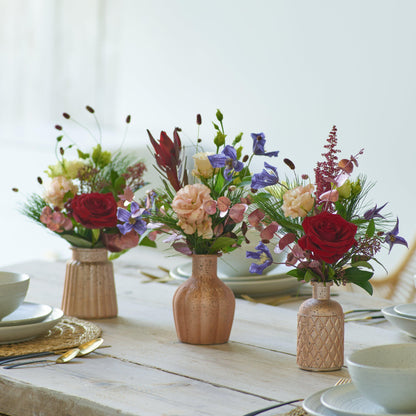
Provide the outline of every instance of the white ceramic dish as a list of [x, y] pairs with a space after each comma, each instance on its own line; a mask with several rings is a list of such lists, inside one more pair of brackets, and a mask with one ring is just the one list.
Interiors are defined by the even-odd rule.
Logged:
[[52, 311], [52, 307], [48, 305], [39, 304], [27, 302], [24, 302], [21, 306], [12, 313], [1, 320], [0, 321], [0, 327], [22, 325], [39, 322], [45, 319], [50, 315]]
[[400, 315], [415, 319], [416, 319], [416, 304], [414, 303], [410, 303], [408, 304], [402, 304], [394, 306], [394, 311]]
[[[302, 284], [294, 277], [278, 274], [273, 276], [267, 276], [267, 278], [258, 277], [254, 277], [250, 280], [233, 279], [222, 279], [233, 291], [235, 295], [248, 295], [254, 297], [271, 296], [279, 294], [292, 293], [296, 292]], [[170, 271], [170, 276], [175, 280], [182, 282], [186, 280], [190, 275], [185, 276], [178, 272], [178, 266]]]
[[[416, 413], [416, 397], [415, 393], [416, 381], [416, 343], [403, 343], [401, 344], [391, 344], [375, 346], [354, 351], [346, 360], [349, 373], [354, 384], [360, 395], [391, 413]], [[346, 394], [345, 407], [347, 402], [353, 403], [353, 399]]]
[[337, 416], [337, 414], [333, 412], [324, 406], [321, 402], [321, 395], [329, 389], [325, 389], [317, 392], [306, 398], [303, 403], [303, 407], [305, 411], [309, 414], [313, 416]]
[[383, 314], [388, 321], [408, 335], [416, 338], [416, 319], [403, 316], [394, 311], [394, 306], [390, 306], [382, 309]]
[[[229, 276], [218, 270], [217, 274], [219, 278], [225, 282], [232, 281], [234, 282], [239, 281], [256, 281], [269, 279], [286, 278], [290, 277], [286, 273], [293, 269], [284, 265], [279, 265], [269, 270], [263, 275], [251, 274], [238, 276]], [[191, 275], [192, 269], [192, 261], [187, 262], [178, 266], [175, 273], [187, 278]]]
[[63, 311], [58, 308], [53, 308], [52, 313], [43, 321], [35, 323], [25, 325], [21, 325], [0, 327], [0, 344], [16, 343], [28, 340], [36, 337], [45, 333], [54, 326], [60, 321], [63, 315]]
[[[329, 389], [322, 393], [320, 400], [323, 405], [333, 413], [337, 415], [350, 416], [389, 416], [394, 414], [388, 412], [378, 405], [364, 398], [352, 383], [337, 386]], [[415, 416], [415, 413], [394, 413], [395, 416]]]

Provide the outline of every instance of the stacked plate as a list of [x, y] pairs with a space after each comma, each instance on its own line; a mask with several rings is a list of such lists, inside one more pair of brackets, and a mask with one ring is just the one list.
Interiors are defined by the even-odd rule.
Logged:
[[[317, 392], [310, 396], [304, 401], [303, 406], [307, 413], [314, 416], [389, 416], [394, 414], [387, 412], [380, 406], [368, 400], [361, 395], [352, 383], [348, 383]], [[416, 413], [394, 413], [395, 416], [416, 416]]]
[[396, 306], [392, 306], [382, 309], [382, 313], [388, 321], [408, 335], [412, 337], [416, 337], [416, 303], [412, 303], [410, 304], [401, 304]]
[[0, 320], [0, 344], [5, 344], [21, 342], [34, 338], [45, 333], [59, 322], [63, 315], [62, 310], [46, 305], [28, 302], [23, 302], [21, 306], [12, 313]]
[[[297, 291], [301, 283], [296, 278], [285, 274], [292, 269], [283, 265], [280, 265], [263, 275], [235, 276], [227, 276], [219, 271], [217, 276], [232, 289], [235, 295], [248, 295], [252, 297], [272, 296], [278, 294], [293, 293]], [[170, 272], [170, 276], [177, 281], [184, 281], [191, 275], [192, 267], [192, 263], [188, 262], [174, 268]]]

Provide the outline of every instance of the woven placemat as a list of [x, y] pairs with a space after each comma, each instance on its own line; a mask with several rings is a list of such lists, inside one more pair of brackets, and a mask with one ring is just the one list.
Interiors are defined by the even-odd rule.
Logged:
[[101, 328], [94, 323], [73, 317], [64, 316], [56, 325], [45, 334], [34, 339], [18, 343], [0, 345], [0, 357], [6, 357], [37, 352], [50, 351], [58, 351], [76, 347], [83, 343], [87, 342], [100, 336], [102, 332]]
[[279, 415], [282, 416], [308, 416], [309, 414], [300, 406], [283, 415]]

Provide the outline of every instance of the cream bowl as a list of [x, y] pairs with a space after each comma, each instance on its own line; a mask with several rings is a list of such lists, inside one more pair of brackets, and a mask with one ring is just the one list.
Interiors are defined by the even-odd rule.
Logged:
[[401, 412], [405, 413], [416, 412], [416, 396], [415, 392], [416, 380], [416, 344], [393, 344], [376, 346], [356, 351], [349, 356], [346, 361], [352, 381], [359, 392], [367, 399], [385, 408], [388, 412], [395, 413]]
[[23, 273], [19, 273], [0, 271], [0, 319], [1, 319], [13, 312], [22, 304], [26, 296], [30, 280], [29, 275]]

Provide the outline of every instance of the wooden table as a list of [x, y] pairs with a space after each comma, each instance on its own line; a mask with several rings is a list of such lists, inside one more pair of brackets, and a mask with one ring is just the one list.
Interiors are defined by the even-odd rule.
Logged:
[[[169, 268], [184, 261], [183, 257], [164, 257], [160, 251], [146, 248], [137, 248], [115, 262], [116, 283], [118, 296], [119, 314], [118, 318], [95, 321], [102, 328], [105, 344], [112, 346], [87, 357], [75, 360], [67, 364], [9, 370], [0, 367], [0, 411], [13, 416], [102, 415], [179, 416], [238, 416], [279, 402], [304, 397], [334, 384], [339, 378], [348, 374], [346, 368], [335, 372], [317, 373], [300, 370], [296, 365], [296, 312], [300, 302], [294, 302], [275, 307], [237, 299], [234, 325], [229, 343], [215, 346], [196, 346], [179, 343], [176, 337], [171, 307], [172, 296], [176, 288], [174, 284], [142, 283], [146, 279], [137, 272], [139, 268], [156, 268], [159, 264]], [[27, 300], [60, 307], [65, 269], [65, 262], [52, 263], [35, 261], [7, 267], [11, 270], [30, 273], [31, 279]], [[387, 323], [369, 325], [352, 322], [346, 323], [345, 340], [345, 355], [358, 348], [387, 343], [414, 342], [411, 338], [399, 332]], [[337, 299], [345, 308], [384, 306], [389, 303], [385, 300], [372, 298], [368, 295], [342, 292]], [[291, 410], [286, 406], [281, 412]]]

